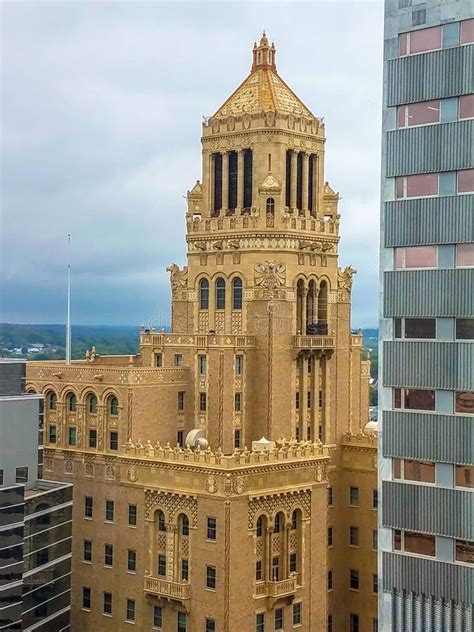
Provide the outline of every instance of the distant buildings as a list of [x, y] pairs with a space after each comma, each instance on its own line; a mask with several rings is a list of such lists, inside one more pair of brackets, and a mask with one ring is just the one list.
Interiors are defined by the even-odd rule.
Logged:
[[379, 617], [382, 632], [471, 632], [473, 628], [474, 576], [474, 139], [474, 66], [473, 62], [474, 6], [471, 0], [428, 0], [422, 4], [411, 0], [385, 0], [384, 82], [381, 251], [382, 285], [379, 407], [382, 427], [380, 470], [382, 501], [379, 539], [382, 580]]
[[71, 562], [72, 484], [41, 480], [42, 456], [42, 416], [43, 396], [24, 392], [25, 362], [0, 359], [0, 631], [12, 631], [65, 632], [69, 630]]

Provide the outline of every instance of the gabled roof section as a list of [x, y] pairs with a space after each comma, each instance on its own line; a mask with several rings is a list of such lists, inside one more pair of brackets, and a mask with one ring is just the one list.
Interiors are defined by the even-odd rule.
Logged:
[[275, 60], [276, 50], [273, 43], [270, 47], [264, 32], [258, 47], [255, 42], [253, 52], [253, 63], [251, 73], [217, 111], [212, 118], [217, 117], [227, 117], [233, 115], [254, 114], [268, 111], [313, 117], [311, 112], [279, 76], [276, 70]]

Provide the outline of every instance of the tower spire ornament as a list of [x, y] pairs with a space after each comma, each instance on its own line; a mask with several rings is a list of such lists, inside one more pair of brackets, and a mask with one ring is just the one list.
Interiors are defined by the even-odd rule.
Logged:
[[274, 43], [270, 45], [264, 29], [258, 47], [256, 42], [254, 43], [253, 52], [253, 57], [252, 72], [259, 68], [270, 68], [276, 72], [276, 66], [275, 62], [276, 50]]

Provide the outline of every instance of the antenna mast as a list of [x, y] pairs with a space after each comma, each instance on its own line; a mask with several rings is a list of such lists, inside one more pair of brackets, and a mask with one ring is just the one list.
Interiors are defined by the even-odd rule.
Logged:
[[68, 234], [68, 254], [67, 277], [67, 313], [66, 336], [66, 364], [71, 364], [71, 259], [70, 252], [71, 238], [71, 234]]

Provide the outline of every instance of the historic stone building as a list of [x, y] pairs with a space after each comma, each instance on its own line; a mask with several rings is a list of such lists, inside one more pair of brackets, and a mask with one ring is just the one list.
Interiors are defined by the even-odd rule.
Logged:
[[73, 480], [75, 486], [72, 631], [127, 629], [133, 621], [139, 629], [185, 632], [302, 630], [363, 631], [376, 629], [376, 439], [373, 430], [367, 430], [369, 362], [362, 359], [362, 336], [350, 330], [350, 303], [353, 268], [338, 269], [339, 218], [338, 196], [324, 179], [325, 127], [319, 118], [313, 115], [276, 73], [275, 48], [264, 35], [254, 47], [251, 73], [217, 112], [203, 123], [203, 176], [188, 193], [187, 224], [188, 266], [170, 266], [172, 292], [172, 333], [142, 328], [137, 356], [101, 356], [93, 349], [82, 361], [29, 363], [28, 387], [46, 395], [45, 477]]

